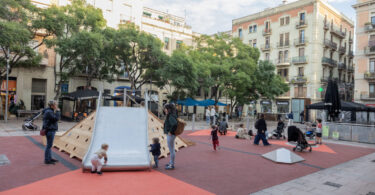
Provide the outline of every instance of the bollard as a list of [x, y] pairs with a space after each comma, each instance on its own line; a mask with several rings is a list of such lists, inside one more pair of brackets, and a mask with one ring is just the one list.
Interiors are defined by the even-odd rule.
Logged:
[[195, 114], [193, 114], [192, 117], [192, 131], [195, 131]]

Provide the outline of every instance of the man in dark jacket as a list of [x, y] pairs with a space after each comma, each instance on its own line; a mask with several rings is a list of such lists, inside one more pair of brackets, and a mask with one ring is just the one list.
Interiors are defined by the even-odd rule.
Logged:
[[262, 114], [261, 113], [260, 118], [255, 124], [255, 128], [257, 129], [257, 133], [255, 137], [254, 142], [255, 145], [259, 145], [260, 138], [262, 141], [264, 146], [272, 145], [267, 142], [266, 136], [265, 133], [267, 129], [267, 127], [266, 123], [264, 119], [264, 115]]
[[169, 164], [166, 165], [166, 169], [169, 170], [170, 170], [174, 169], [175, 155], [175, 139], [176, 137], [175, 132], [177, 128], [177, 119], [176, 110], [174, 104], [166, 104], [164, 108], [164, 111], [166, 115], [166, 118], [164, 124], [164, 133], [167, 134], [167, 142], [170, 153], [170, 160]]
[[60, 119], [60, 111], [58, 107], [57, 106], [57, 102], [55, 101], [49, 101], [48, 104], [48, 108], [44, 109], [43, 112], [43, 127], [46, 131], [46, 136], [47, 142], [45, 150], [45, 158], [44, 163], [47, 164], [53, 164], [57, 162], [59, 161], [57, 160], [52, 158], [51, 151], [51, 147], [52, 149], [55, 134], [58, 129], [58, 122]]

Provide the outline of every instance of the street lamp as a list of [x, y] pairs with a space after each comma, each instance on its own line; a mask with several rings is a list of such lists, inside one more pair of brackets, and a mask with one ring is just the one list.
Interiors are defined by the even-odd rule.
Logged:
[[9, 48], [8, 46], [7, 55], [7, 59], [6, 74], [6, 95], [5, 110], [5, 123], [7, 123], [8, 113], [8, 97], [9, 93], [8, 86], [9, 76], [8, 78], [9, 71], [9, 67], [10, 53]]

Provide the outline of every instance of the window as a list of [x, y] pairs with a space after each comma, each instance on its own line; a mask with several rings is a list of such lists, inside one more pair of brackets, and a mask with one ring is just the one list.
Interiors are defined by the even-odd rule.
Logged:
[[266, 33], [267, 32], [268, 32], [270, 28], [270, 22], [268, 20], [265, 24]]
[[266, 49], [270, 48], [270, 37], [266, 37], [265, 42], [265, 48], [268, 48]]
[[254, 25], [253, 28], [253, 32], [256, 32], [257, 30], [257, 25]]
[[278, 62], [281, 63], [282, 63], [283, 57], [283, 51], [279, 51]]
[[375, 97], [375, 84], [369, 84], [369, 95], [372, 99], [373, 98]]
[[305, 31], [304, 30], [300, 30], [299, 35], [299, 39], [300, 43], [304, 43], [305, 41]]
[[375, 73], [375, 58], [371, 58], [370, 60], [369, 71], [371, 73]]
[[165, 37], [164, 42], [164, 49], [168, 50], [169, 48], [169, 38], [167, 37]]
[[43, 109], [46, 105], [46, 86], [47, 80], [45, 79], [32, 79], [32, 85], [31, 104], [31, 108], [32, 110], [36, 110]]
[[285, 46], [289, 46], [289, 33], [285, 33]]
[[257, 45], [256, 41], [258, 40], [254, 39], [253, 42], [253, 46], [255, 49]]
[[284, 44], [283, 43], [284, 38], [284, 34], [280, 34], [280, 40], [279, 38], [280, 43], [279, 41], [279, 45], [281, 48]]
[[249, 26], [249, 33], [252, 33], [253, 31], [253, 27], [251, 26]]
[[281, 18], [280, 21], [280, 26], [283, 26], [284, 24], [284, 18]]
[[303, 85], [298, 85], [298, 97], [303, 97]]
[[284, 62], [288, 62], [288, 50], [285, 50], [284, 53]]
[[265, 53], [265, 60], [268, 60], [269, 62], [270, 58], [270, 54], [269, 53]]
[[242, 29], [240, 29], [239, 28], [238, 33], [239, 38], [242, 38]]
[[305, 52], [304, 54], [305, 49], [303, 48], [299, 48], [299, 57], [305, 56]]
[[249, 40], [249, 45], [252, 46], [252, 41], [254, 40]]
[[279, 75], [285, 79], [287, 82], [288, 78], [288, 69], [278, 69], [278, 75]]
[[371, 19], [371, 24], [374, 25], [375, 25], [375, 16], [372, 16]]
[[300, 13], [300, 22], [305, 22], [305, 13]]
[[288, 25], [290, 22], [290, 17], [288, 16], [286, 17], [285, 18], [285, 25]]
[[304, 67], [298, 67], [298, 76], [304, 76]]
[[289, 113], [289, 102], [287, 101], [278, 101], [276, 102], [277, 106], [277, 113]]

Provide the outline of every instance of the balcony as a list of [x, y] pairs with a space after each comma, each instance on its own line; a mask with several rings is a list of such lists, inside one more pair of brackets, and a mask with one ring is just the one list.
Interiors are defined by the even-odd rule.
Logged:
[[289, 41], [285, 42], [278, 42], [277, 45], [278, 48], [287, 48], [291, 45], [289, 45]]
[[365, 55], [375, 55], [375, 41], [369, 41], [368, 44], [369, 45], [365, 47], [364, 50]]
[[327, 77], [328, 76], [323, 76], [322, 78], [321, 76], [321, 81], [322, 83], [326, 83], [330, 80], [338, 80], [338, 78], [329, 76]]
[[292, 84], [302, 84], [307, 82], [307, 78], [303, 76], [298, 76], [294, 77], [291, 81]]
[[298, 38], [294, 40], [294, 45], [297, 46], [302, 46], [307, 45], [305, 44], [309, 41], [308, 40], [305, 36], [304, 38]]
[[375, 80], [375, 72], [367, 72], [364, 74], [364, 78], [367, 80], [371, 80], [371, 81]]
[[323, 29], [325, 30], [329, 30], [329, 23], [325, 20], [324, 19], [324, 24]]
[[290, 58], [280, 58], [282, 59], [277, 59], [275, 62], [276, 66], [289, 66], [290, 64]]
[[339, 47], [338, 51], [340, 55], [344, 55], [346, 51], [346, 47], [345, 46], [343, 47]]
[[300, 20], [300, 21], [296, 23], [296, 27], [297, 29], [306, 28], [307, 26], [307, 21], [305, 20]]
[[332, 67], [332, 68], [337, 66], [337, 61], [330, 58], [324, 57], [322, 59], [322, 65], [323, 65], [327, 66]]
[[349, 43], [353, 43], [353, 38], [349, 37]]
[[346, 32], [343, 32], [342, 29], [340, 29], [332, 25], [331, 28], [331, 34], [333, 34], [342, 39], [345, 38], [346, 34]]
[[305, 56], [296, 56], [298, 57], [293, 57], [292, 59], [292, 63], [296, 65], [299, 64], [307, 64], [307, 57]]
[[346, 65], [344, 62], [340, 62], [339, 64], [338, 62], [338, 69], [341, 70], [345, 70], [347, 66]]
[[375, 100], [375, 93], [361, 92], [360, 95], [360, 99], [363, 100]]
[[354, 56], [353, 50], [352, 52], [351, 49], [348, 53], [348, 56], [351, 58], [355, 57]]
[[261, 49], [260, 47], [261, 51], [265, 52], [266, 51], [270, 51], [271, 49], [271, 45], [269, 44], [263, 44], [262, 46], [261, 44]]
[[263, 32], [263, 36], [267, 36], [272, 34], [272, 29], [268, 28], [269, 29], [264, 29]]
[[347, 70], [349, 71], [347, 72], [354, 72], [354, 67], [349, 65]]
[[364, 28], [365, 32], [371, 32], [375, 31], [375, 24], [370, 24], [372, 23], [369, 22], [365, 23], [365, 27]]
[[337, 50], [337, 44], [334, 42], [330, 40], [326, 39], [324, 41], [324, 46], [327, 48], [329, 48], [333, 50]]

